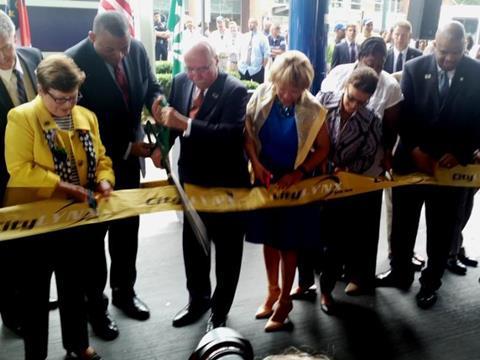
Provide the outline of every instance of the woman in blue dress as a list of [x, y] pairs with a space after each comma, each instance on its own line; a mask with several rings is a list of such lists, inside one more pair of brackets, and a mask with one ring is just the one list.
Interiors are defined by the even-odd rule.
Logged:
[[[324, 123], [326, 112], [309, 91], [314, 75], [314, 71], [307, 57], [299, 51], [288, 51], [277, 57], [271, 68], [269, 82], [261, 85], [253, 95], [247, 107], [245, 148], [251, 162], [256, 183], [269, 187], [271, 183], [280, 188], [287, 188], [308, 176], [326, 160], [329, 149], [328, 133]], [[264, 244], [264, 254], [268, 283], [268, 294], [266, 300], [259, 308], [256, 314], [256, 319], [269, 318], [265, 327], [265, 331], [276, 331], [292, 328], [287, 316], [292, 308], [290, 293], [295, 274], [297, 253], [297, 249], [318, 245], [318, 237], [311, 236], [311, 223], [304, 220], [314, 217], [318, 220], [318, 205], [309, 205], [301, 207], [270, 209], [257, 212], [250, 222], [250, 229], [247, 234], [247, 241]], [[281, 287], [279, 283], [279, 269], [281, 269]]]

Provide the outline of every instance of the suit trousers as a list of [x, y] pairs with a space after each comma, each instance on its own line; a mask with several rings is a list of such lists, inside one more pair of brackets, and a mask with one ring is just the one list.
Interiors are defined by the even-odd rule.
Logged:
[[423, 185], [414, 185], [394, 188], [392, 192], [393, 207], [392, 212], [391, 260], [391, 269], [399, 277], [406, 281], [413, 281], [414, 271], [411, 261], [414, 249], [422, 207], [425, 204], [427, 235], [426, 241], [428, 261], [427, 267], [422, 271], [420, 282], [423, 287], [431, 291], [435, 291], [441, 286], [441, 282], [452, 241], [459, 236], [459, 228], [456, 224], [457, 215], [466, 189], [458, 187]]
[[189, 221], [185, 218], [183, 229], [183, 251], [188, 289], [191, 303], [202, 303], [211, 302], [212, 312], [217, 316], [226, 316], [232, 305], [240, 273], [243, 249], [243, 244], [245, 232], [245, 218], [243, 213], [223, 213], [219, 214], [207, 213], [200, 213], [201, 218], [206, 226], [209, 238], [215, 245], [215, 265], [216, 287], [212, 297], [210, 298], [211, 292], [210, 271], [211, 261], [210, 252], [206, 254], [196, 238]]
[[17, 239], [0, 242], [0, 312], [2, 320], [7, 326], [15, 326], [19, 325], [20, 321], [21, 308], [19, 302], [19, 276], [18, 261], [21, 255], [22, 257], [21, 250], [22, 242], [18, 239]]
[[323, 271], [320, 278], [321, 292], [326, 293], [332, 292], [344, 266], [346, 278], [365, 289], [373, 288], [374, 283], [381, 211], [382, 190], [371, 192], [326, 202], [324, 214], [325, 236], [323, 240], [325, 244], [325, 252], [323, 258]]
[[[89, 313], [93, 317], [100, 316], [107, 310], [108, 300], [103, 293], [106, 287], [108, 270], [105, 252], [105, 237], [108, 230], [108, 247], [110, 255], [110, 287], [118, 291], [120, 295], [130, 296], [134, 295], [134, 286], [136, 279], [136, 262], [138, 243], [139, 215], [98, 225], [91, 230], [90, 246], [91, 252], [90, 256], [91, 262], [87, 276], [87, 285], [86, 289]], [[119, 160], [113, 164], [115, 176], [115, 190], [138, 188], [140, 184], [139, 159], [134, 156], [126, 160]]]
[[61, 323], [63, 346], [68, 351], [81, 351], [86, 349], [89, 345], [83, 276], [87, 264], [86, 260], [88, 252], [83, 241], [88, 237], [88, 225], [77, 228], [64, 230], [22, 239], [23, 251], [22, 256], [18, 258], [18, 265], [22, 269], [20, 291], [23, 317], [22, 322], [24, 334], [25, 354], [25, 360], [42, 360], [47, 358], [48, 347], [49, 299], [51, 275], [55, 271]]

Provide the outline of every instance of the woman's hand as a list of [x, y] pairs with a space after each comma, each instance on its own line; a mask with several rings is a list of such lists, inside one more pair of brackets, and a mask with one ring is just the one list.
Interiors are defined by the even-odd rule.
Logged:
[[97, 184], [96, 191], [100, 196], [102, 198], [108, 198], [111, 194], [113, 190], [113, 188], [110, 182], [106, 180], [102, 180]]
[[253, 172], [254, 170], [255, 179], [261, 183], [261, 184], [265, 185], [268, 190], [270, 186], [270, 181], [273, 175], [259, 162], [255, 162], [257, 163], [252, 164]]
[[296, 170], [292, 172], [287, 174], [286, 174], [277, 182], [277, 186], [281, 189], [286, 189], [302, 180], [303, 178], [303, 174], [300, 170]]
[[156, 147], [151, 154], [151, 158], [153, 163], [156, 168], [162, 168], [162, 155], [160, 147]]
[[79, 185], [72, 184], [61, 180], [57, 187], [57, 190], [63, 193], [69, 197], [74, 199], [78, 202], [88, 202], [89, 191], [85, 188]]

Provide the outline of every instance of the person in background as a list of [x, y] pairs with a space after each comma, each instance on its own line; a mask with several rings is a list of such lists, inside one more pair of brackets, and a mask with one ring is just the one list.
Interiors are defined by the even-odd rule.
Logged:
[[477, 60], [480, 60], [480, 45], [474, 45], [470, 51], [469, 54], [470, 57]]
[[[195, 25], [193, 19], [189, 16], [185, 16], [184, 21], [184, 25], [185, 29], [182, 32], [181, 40], [181, 44], [182, 54], [187, 52], [189, 48], [194, 45], [203, 38], [202, 34], [198, 30]], [[209, 35], [209, 31], [208, 34], [206, 32], [205, 36]], [[208, 27], [205, 28], [208, 29]]]
[[466, 53], [468, 56], [468, 54], [474, 45], [475, 44], [473, 36], [469, 34], [469, 35], [466, 36]]
[[358, 44], [360, 45], [367, 39], [373, 36], [378, 36], [380, 35], [373, 33], [374, 25], [373, 19], [369, 18], [365, 18], [362, 23], [363, 24], [362, 31], [359, 35], [357, 39]]
[[263, 22], [263, 33], [267, 38], [271, 33], [272, 21], [268, 18], [265, 18]]
[[228, 71], [238, 71], [238, 64], [240, 53], [240, 49], [241, 35], [238, 31], [238, 24], [234, 21], [229, 21], [229, 35], [227, 39], [228, 43]]
[[334, 30], [335, 35], [334, 44], [337, 44], [341, 42], [346, 36], [346, 24], [342, 23], [339, 23], [335, 25]]
[[390, 74], [396, 72], [402, 71], [405, 63], [412, 59], [422, 55], [422, 52], [409, 46], [412, 29], [410, 22], [403, 20], [398, 22], [394, 25], [392, 37], [393, 41], [393, 46], [388, 51], [386, 60], [384, 66], [384, 70]]
[[170, 34], [167, 28], [166, 20], [164, 16], [159, 14], [161, 13], [155, 10], [154, 15], [154, 28], [156, 40], [155, 43], [155, 60], [167, 60], [168, 56], [168, 41], [170, 37]]
[[[39, 94], [34, 100], [9, 111], [5, 139], [5, 158], [10, 177], [5, 200], [6, 206], [52, 198], [67, 199], [90, 204], [95, 201], [94, 193], [103, 198], [108, 198], [113, 189], [114, 179], [111, 160], [106, 156], [104, 147], [101, 141], [97, 119], [93, 112], [76, 105], [80, 96], [79, 89], [86, 76], [72, 60], [63, 54], [49, 56], [38, 65], [37, 72]], [[51, 275], [55, 272], [59, 304], [63, 345], [67, 352], [67, 359], [99, 360], [100, 358], [89, 344], [85, 300], [85, 275], [90, 264], [84, 259], [90, 259], [90, 246], [95, 224], [37, 235], [22, 240], [23, 256], [18, 258], [18, 266], [23, 269], [20, 294], [23, 313], [22, 323], [25, 347], [25, 360], [47, 359], [48, 339], [48, 306]]]
[[[307, 177], [326, 160], [329, 147], [328, 131], [324, 123], [325, 112], [308, 90], [314, 78], [313, 68], [307, 57], [299, 51], [288, 51], [277, 57], [271, 68], [268, 82], [257, 88], [247, 107], [245, 149], [251, 162], [256, 183], [270, 188], [270, 183], [281, 189], [285, 189]], [[260, 306], [255, 315], [257, 319], [268, 318], [264, 331], [269, 332], [292, 329], [292, 324], [287, 318], [293, 306], [290, 293], [295, 276], [297, 249], [320, 249], [320, 237], [315, 230], [319, 228], [317, 224], [320, 215], [318, 204], [310, 204], [301, 207], [268, 209], [256, 212], [249, 222], [246, 239], [251, 242], [264, 244], [263, 248], [268, 284], [268, 293], [265, 302]], [[281, 286], [279, 281], [281, 275]]]
[[[138, 40], [131, 39], [127, 19], [121, 12], [107, 11], [96, 16], [93, 22], [93, 29], [89, 32], [88, 37], [65, 52], [84, 70], [87, 76], [81, 88], [83, 96], [80, 104], [95, 113], [98, 118], [100, 133], [108, 155], [112, 159], [117, 189], [134, 189], [140, 187], [140, 174], [145, 168], [144, 158], [152, 155], [153, 147], [144, 141], [144, 135], [141, 119], [143, 108], [151, 109], [154, 103], [158, 103], [161, 98], [161, 88], [152, 71], [145, 48]], [[104, 238], [108, 229], [108, 245], [110, 256], [110, 286], [112, 290], [112, 304], [123, 311], [128, 317], [142, 321], [146, 320], [151, 316], [148, 307], [137, 295], [134, 288], [137, 277], [136, 261], [138, 249], [139, 216], [135, 216], [102, 224], [99, 239], [90, 256], [90, 279], [87, 294], [89, 309], [89, 320], [95, 333], [106, 340], [112, 340], [118, 336], [118, 327], [110, 316], [107, 309], [108, 304], [103, 293], [105, 289], [108, 271], [105, 256]]]
[[[243, 137], [247, 96], [247, 90], [239, 80], [218, 70], [218, 58], [211, 44], [206, 41], [200, 41], [184, 55], [185, 72], [174, 77], [168, 107], [156, 107], [153, 112], [160, 115], [158, 122], [172, 130], [172, 138], [179, 137], [181, 146], [178, 164], [180, 182], [209, 187], [248, 187], [249, 181], [247, 162], [243, 148]], [[216, 287], [212, 296], [211, 289], [210, 272], [211, 262], [210, 251], [206, 253], [197, 239], [189, 221], [183, 222], [183, 254], [189, 299], [188, 304], [177, 313], [172, 322], [173, 327], [181, 327], [194, 323], [211, 307], [211, 312], [207, 324], [206, 332], [215, 328], [226, 326], [227, 317], [233, 302], [240, 272], [245, 231], [245, 215], [241, 213], [223, 213], [201, 212], [199, 214], [205, 225], [209, 239], [208, 251], [211, 243], [215, 244], [215, 263]]]
[[224, 18], [221, 16], [216, 17], [216, 23], [217, 29], [209, 34], [209, 39], [214, 47], [219, 60], [219, 70], [224, 72], [227, 70], [229, 57], [229, 31], [226, 27]]
[[[378, 74], [371, 68], [363, 66], [354, 70], [348, 79], [344, 89], [339, 92], [324, 92], [317, 94], [317, 99], [327, 110], [327, 125], [330, 138], [329, 167], [333, 172], [340, 171], [351, 172], [355, 174], [365, 174], [374, 163], [377, 152], [377, 148], [381, 146], [382, 123], [375, 111], [365, 106], [375, 92], [379, 78]], [[321, 310], [328, 314], [335, 314], [335, 304], [332, 294], [336, 281], [340, 277], [345, 258], [361, 262], [367, 260], [361, 258], [361, 254], [356, 251], [355, 243], [371, 237], [368, 225], [376, 222], [376, 210], [372, 211], [371, 205], [376, 202], [377, 193], [371, 192], [325, 202], [322, 217], [326, 229], [323, 238], [325, 249], [320, 280], [321, 292]], [[358, 284], [366, 286], [366, 284], [358, 281], [363, 274], [357, 273], [349, 273], [348, 278]], [[362, 280], [366, 278], [364, 273]]]
[[280, 55], [286, 51], [286, 44], [285, 37], [281, 35], [281, 26], [278, 24], [274, 24], [271, 28], [271, 32], [269, 36], [268, 35], [269, 46], [270, 44], [271, 57], [272, 61], [274, 61], [276, 56]]
[[356, 62], [358, 55], [358, 46], [356, 42], [357, 28], [355, 24], [347, 24], [345, 33], [346, 35], [344, 40], [337, 44], [335, 46], [332, 57], [331, 69], [335, 68], [338, 65], [352, 63]]
[[244, 34], [240, 48], [240, 60], [238, 64], [238, 69], [240, 73], [240, 78], [243, 80], [252, 80], [260, 83], [264, 83], [265, 73], [265, 69], [270, 53], [270, 49], [267, 37], [262, 32], [258, 31], [258, 21], [252, 17], [248, 22], [249, 32]]
[[[33, 48], [16, 47], [15, 38], [15, 26], [9, 16], [0, 10], [0, 144], [0, 203], [3, 207], [4, 195], [9, 176], [5, 162], [4, 153], [5, 147], [4, 138], [8, 112], [16, 106], [34, 99], [37, 91], [35, 69], [42, 59], [40, 50]], [[21, 337], [21, 327], [20, 320], [22, 309], [19, 302], [18, 289], [19, 281], [17, 277], [19, 274], [15, 271], [17, 259], [21, 254], [22, 240], [0, 241], [0, 312], [3, 324], [2, 325]]]

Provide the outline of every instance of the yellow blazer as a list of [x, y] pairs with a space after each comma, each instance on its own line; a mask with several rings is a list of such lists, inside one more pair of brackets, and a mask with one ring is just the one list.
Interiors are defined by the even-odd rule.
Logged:
[[110, 158], [106, 156], [104, 147], [101, 141], [99, 131], [97, 119], [94, 113], [78, 105], [73, 107], [72, 114], [74, 131], [61, 131], [45, 106], [41, 97], [37, 96], [34, 100], [12, 109], [8, 114], [8, 119], [5, 136], [5, 160], [10, 177], [5, 198], [5, 206], [40, 200], [53, 197], [65, 197], [55, 191], [61, 177], [55, 173], [53, 156], [45, 136], [45, 130], [56, 129], [64, 142], [63, 146], [70, 149], [74, 156], [81, 186], [85, 186], [87, 182], [87, 174], [88, 166], [86, 154], [83, 146], [75, 130], [86, 130], [90, 132], [96, 155], [97, 164], [96, 175], [97, 183], [103, 180], [108, 180], [113, 186], [115, 178]]
[[[327, 112], [325, 109], [308, 90], [305, 90], [295, 106], [295, 117], [298, 140], [298, 148], [294, 168], [296, 168], [303, 163], [312, 147], [317, 136], [325, 120]], [[257, 156], [261, 151], [261, 143], [259, 139], [259, 134], [261, 129], [269, 115], [276, 96], [275, 86], [271, 83], [264, 83], [258, 87], [247, 105], [246, 122], [252, 127], [257, 152]]]

